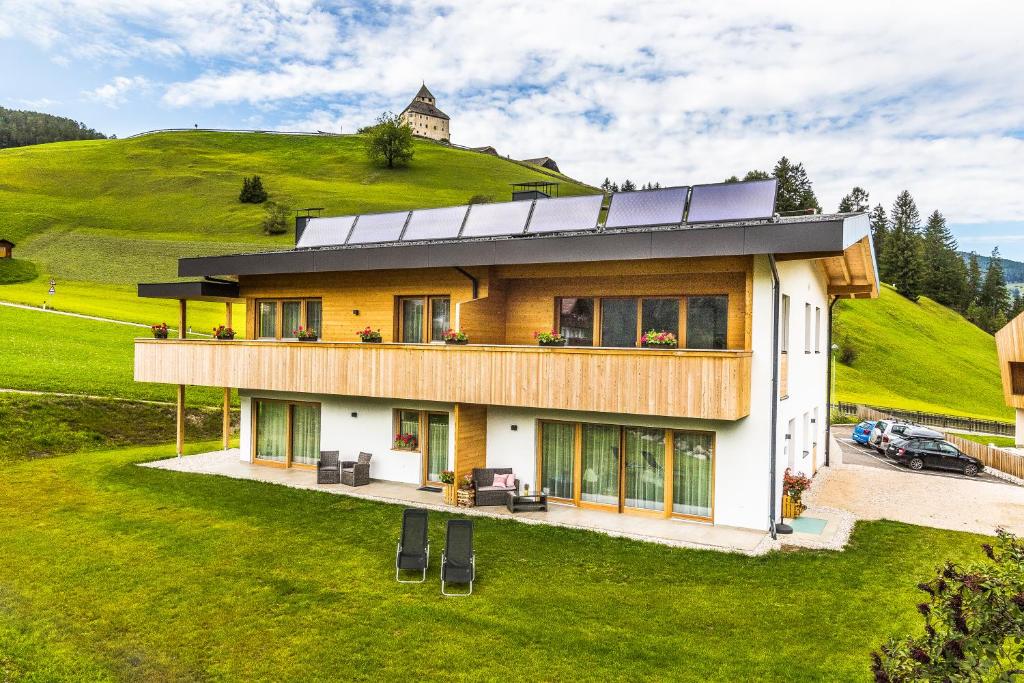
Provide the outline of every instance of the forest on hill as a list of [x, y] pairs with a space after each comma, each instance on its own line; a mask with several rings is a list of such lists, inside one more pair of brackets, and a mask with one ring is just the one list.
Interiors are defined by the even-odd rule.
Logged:
[[0, 106], [0, 149], [63, 141], [104, 139], [108, 137], [82, 123], [69, 118], [33, 111], [8, 109]]

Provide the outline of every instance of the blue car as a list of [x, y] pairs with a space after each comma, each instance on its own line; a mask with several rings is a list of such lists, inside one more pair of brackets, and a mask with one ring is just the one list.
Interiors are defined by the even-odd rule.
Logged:
[[862, 445], [867, 445], [876, 423], [875, 421], [863, 421], [854, 426], [852, 437], [854, 441]]

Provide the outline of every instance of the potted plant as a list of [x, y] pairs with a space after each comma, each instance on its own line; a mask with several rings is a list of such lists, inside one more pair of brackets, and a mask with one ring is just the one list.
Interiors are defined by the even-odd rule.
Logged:
[[443, 333], [442, 338], [446, 344], [457, 345], [468, 344], [468, 335], [464, 332], [460, 330], [457, 331], [450, 328]]
[[213, 338], [220, 340], [231, 340], [235, 338], [235, 332], [232, 328], [222, 325], [213, 329]]
[[556, 330], [553, 330], [549, 332], [534, 332], [534, 337], [538, 342], [540, 346], [565, 346], [567, 343], [567, 339]]
[[471, 474], [466, 474], [459, 482], [457, 493], [457, 505], [460, 507], [472, 507], [475, 503], [475, 490]]
[[405, 433], [399, 433], [395, 435], [393, 446], [394, 450], [415, 450], [418, 446], [418, 440], [417, 435]]
[[166, 322], [150, 326], [154, 337], [158, 339], [168, 339], [168, 327]]
[[380, 330], [372, 330], [368, 325], [365, 329], [357, 331], [357, 334], [363, 343], [382, 343], [382, 336]]
[[790, 468], [787, 468], [784, 473], [783, 486], [783, 517], [796, 518], [807, 508], [802, 502], [802, 494], [811, 487], [811, 479], [802, 474], [793, 474]]
[[301, 326], [294, 330], [293, 331], [293, 336], [300, 341], [314, 342], [318, 340], [318, 331], [312, 328], [305, 328]]
[[641, 346], [648, 348], [678, 348], [678, 341], [675, 334], [667, 331], [656, 331], [652, 329], [645, 333], [640, 339]]
[[445, 470], [440, 473], [439, 479], [443, 485], [443, 498], [445, 503], [456, 506], [457, 502], [454, 485], [455, 477], [454, 471], [450, 470]]

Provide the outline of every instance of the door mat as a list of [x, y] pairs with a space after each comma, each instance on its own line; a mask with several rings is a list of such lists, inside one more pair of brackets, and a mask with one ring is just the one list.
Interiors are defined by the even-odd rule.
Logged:
[[799, 517], [789, 522], [794, 532], [819, 535], [824, 531], [827, 521], [821, 519], [806, 517]]
[[430, 486], [423, 486], [417, 489], [419, 491], [432, 492], [437, 493], [442, 491], [442, 489], [438, 487]]

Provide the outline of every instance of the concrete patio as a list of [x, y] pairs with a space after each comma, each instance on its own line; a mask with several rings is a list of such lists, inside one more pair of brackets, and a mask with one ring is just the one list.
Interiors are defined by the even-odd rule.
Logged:
[[317, 485], [315, 472], [307, 470], [272, 468], [241, 462], [237, 448], [143, 463], [142, 466], [187, 473], [217, 475], [348, 496], [385, 503], [429, 509], [464, 515], [509, 519], [516, 522], [580, 529], [664, 545], [759, 555], [786, 545], [814, 548], [841, 548], [846, 542], [852, 525], [842, 511], [822, 509], [808, 511], [808, 515], [826, 520], [825, 530], [820, 534], [795, 533], [773, 541], [768, 534], [752, 530], [671, 519], [657, 519], [587, 510], [568, 505], [550, 504], [548, 512], [519, 512], [513, 515], [503, 507], [457, 508], [444, 504], [440, 493], [418, 490], [417, 485], [375, 480], [368, 485], [354, 488], [339, 484]]

